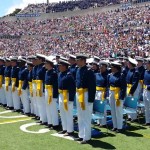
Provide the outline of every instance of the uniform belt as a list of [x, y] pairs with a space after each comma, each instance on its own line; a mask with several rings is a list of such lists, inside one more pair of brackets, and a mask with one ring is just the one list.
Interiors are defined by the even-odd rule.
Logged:
[[127, 84], [127, 95], [129, 95], [132, 85], [133, 84]]
[[53, 96], [52, 90], [53, 92], [53, 86], [51, 85], [45, 85], [45, 89], [47, 89], [48, 93], [48, 101], [47, 99], [48, 104], [51, 104]]
[[110, 86], [110, 90], [113, 91], [114, 91], [114, 95], [116, 102], [116, 106], [120, 106], [119, 94], [120, 92], [120, 87], [114, 87]]
[[75, 90], [78, 92], [79, 96], [78, 100], [80, 104], [81, 109], [84, 110], [85, 110], [85, 106], [84, 93], [88, 91], [88, 89], [86, 88], [80, 88]]
[[139, 82], [141, 85], [142, 87], [143, 85], [144, 80], [143, 82], [143, 80], [139, 80]]
[[102, 93], [102, 100], [104, 100], [105, 96], [106, 88], [104, 87], [100, 87], [96, 86], [96, 90], [99, 91], [103, 92]]
[[8, 91], [8, 87], [10, 82], [10, 77], [5, 77], [5, 85], [6, 91]]
[[3, 77], [4, 76], [0, 75], [0, 88], [2, 88], [2, 85]]
[[147, 85], [143, 85], [143, 88], [146, 89], [147, 89]]
[[15, 90], [16, 78], [11, 78], [12, 82], [12, 92], [16, 91]]
[[35, 88], [37, 88], [36, 92], [36, 96], [42, 97], [42, 87], [43, 81], [41, 80], [36, 80], [37, 87]]
[[18, 96], [21, 96], [22, 93], [21, 88], [22, 90], [23, 81], [21, 80], [19, 80], [19, 85], [17, 91], [18, 89]]
[[63, 90], [59, 89], [58, 91], [60, 92], [58, 93], [63, 95], [63, 100], [64, 108], [67, 112], [68, 110], [68, 90]]

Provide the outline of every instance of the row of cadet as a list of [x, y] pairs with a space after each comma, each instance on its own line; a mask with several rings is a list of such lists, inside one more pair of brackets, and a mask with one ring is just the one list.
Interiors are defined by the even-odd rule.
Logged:
[[[144, 63], [144, 59], [139, 57], [135, 58], [128, 57], [130, 58], [121, 57], [117, 59], [106, 59], [102, 58], [100, 59], [96, 56], [89, 59], [85, 54], [69, 55], [68, 59], [57, 55], [54, 61], [53, 57], [40, 54], [36, 54], [35, 56], [28, 56], [28, 58], [20, 57], [0, 58], [0, 103], [8, 109], [12, 109], [15, 111], [23, 111], [23, 113], [28, 115], [30, 114], [34, 115], [36, 119], [40, 120], [41, 124], [48, 125], [50, 128], [57, 129], [59, 124], [59, 112], [61, 117], [62, 131], [58, 133], [68, 136], [72, 136], [74, 132], [73, 113], [74, 104], [76, 105], [79, 131], [78, 135], [79, 137], [74, 139], [82, 144], [87, 143], [91, 138], [91, 122], [93, 110], [93, 105], [95, 101], [102, 101], [109, 100], [109, 103], [111, 111], [113, 126], [112, 131], [118, 132], [122, 132], [123, 122], [123, 102], [127, 96], [137, 98], [145, 103], [145, 109], [144, 107], [145, 115], [146, 125], [150, 125], [150, 58], [146, 58]], [[133, 121], [137, 118], [137, 114], [132, 114], [128, 113], [128, 118]], [[106, 125], [106, 116], [98, 121], [101, 125]]]

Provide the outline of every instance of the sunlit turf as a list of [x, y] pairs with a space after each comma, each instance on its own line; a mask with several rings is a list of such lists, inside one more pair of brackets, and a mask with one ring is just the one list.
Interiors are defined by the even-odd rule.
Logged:
[[[58, 132], [54, 130], [43, 134], [37, 134], [27, 133], [20, 130], [20, 126], [27, 123], [36, 122], [33, 118], [31, 120], [20, 122], [13, 123], [9, 124], [0, 124], [0, 149], [3, 150], [80, 150], [101, 149], [106, 149], [113, 150], [111, 149], [124, 150], [130, 149], [135, 150], [149, 150], [150, 148], [150, 128], [142, 126], [142, 124], [136, 123], [128, 124], [128, 126], [127, 130], [123, 133], [121, 133], [117, 134], [108, 130], [108, 134], [106, 129], [102, 128], [97, 128], [101, 130], [102, 134], [98, 137], [97, 138], [93, 138], [91, 142], [88, 144], [84, 145], [80, 145], [79, 143], [61, 138], [52, 136], [51, 134]], [[37, 126], [32, 126], [28, 128], [28, 130], [33, 131], [37, 131], [41, 129], [45, 129], [46, 127], [47, 126], [35, 125]], [[10, 119], [0, 118], [0, 122], [7, 122], [13, 120], [19, 120], [24, 118]], [[12, 112], [11, 113], [0, 115], [1, 116], [13, 116], [20, 115], [22, 114]], [[6, 110], [0, 107], [0, 112], [5, 111], [7, 111]]]

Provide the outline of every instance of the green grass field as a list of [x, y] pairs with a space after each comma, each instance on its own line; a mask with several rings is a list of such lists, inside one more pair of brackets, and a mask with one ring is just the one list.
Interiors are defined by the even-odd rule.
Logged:
[[[52, 136], [51, 134], [55, 133], [57, 131], [52, 130], [52, 131], [46, 133], [36, 134], [23, 132], [20, 128], [21, 125], [33, 122], [37, 122], [33, 119], [28, 117], [22, 118], [12, 119], [14, 118], [4, 118], [4, 116], [13, 116], [20, 115], [22, 114], [11, 112], [10, 113], [4, 114], [0, 114], [0, 150], [78, 150], [103, 149], [107, 149], [111, 150], [115, 149], [120, 150], [125, 150], [129, 149], [136, 150], [149, 150], [150, 148], [150, 129], [149, 127], [145, 127], [140, 124], [136, 123], [132, 124], [129, 124], [129, 128], [123, 133], [115, 134], [114, 132], [108, 131], [108, 134], [106, 129], [102, 128], [101, 129], [102, 133], [100, 137], [94, 138], [92, 140], [89, 144], [84, 145], [80, 145], [80, 144], [74, 141]], [[46, 126], [37, 125], [36, 126], [32, 126], [28, 128], [27, 129], [31, 131], [37, 131], [40, 129], [46, 129]], [[0, 107], [0, 112], [6, 111], [6, 110]], [[19, 122], [19, 120], [21, 120], [23, 119], [26, 121]], [[9, 123], [7, 122], [13, 122], [11, 123], [7, 124]]]

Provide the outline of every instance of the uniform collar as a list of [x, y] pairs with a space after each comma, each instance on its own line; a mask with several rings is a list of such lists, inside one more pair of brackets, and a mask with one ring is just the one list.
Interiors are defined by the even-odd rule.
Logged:
[[135, 68], [131, 69], [130, 68], [130, 72], [136, 71], [135, 70]]
[[120, 74], [119, 70], [118, 72], [112, 74], [115, 76], [119, 74]]
[[51, 70], [46, 70], [49, 72], [53, 72], [54, 69], [49, 69]]
[[76, 67], [76, 64], [74, 64], [69, 67]]
[[45, 64], [43, 63], [42, 63], [37, 66], [43, 66]]
[[67, 70], [63, 72], [61, 72], [61, 74], [65, 74], [69, 71]]
[[107, 71], [106, 71], [100, 74], [104, 75], [107, 74]]
[[86, 64], [85, 66], [79, 68], [82, 70], [87, 68]]

